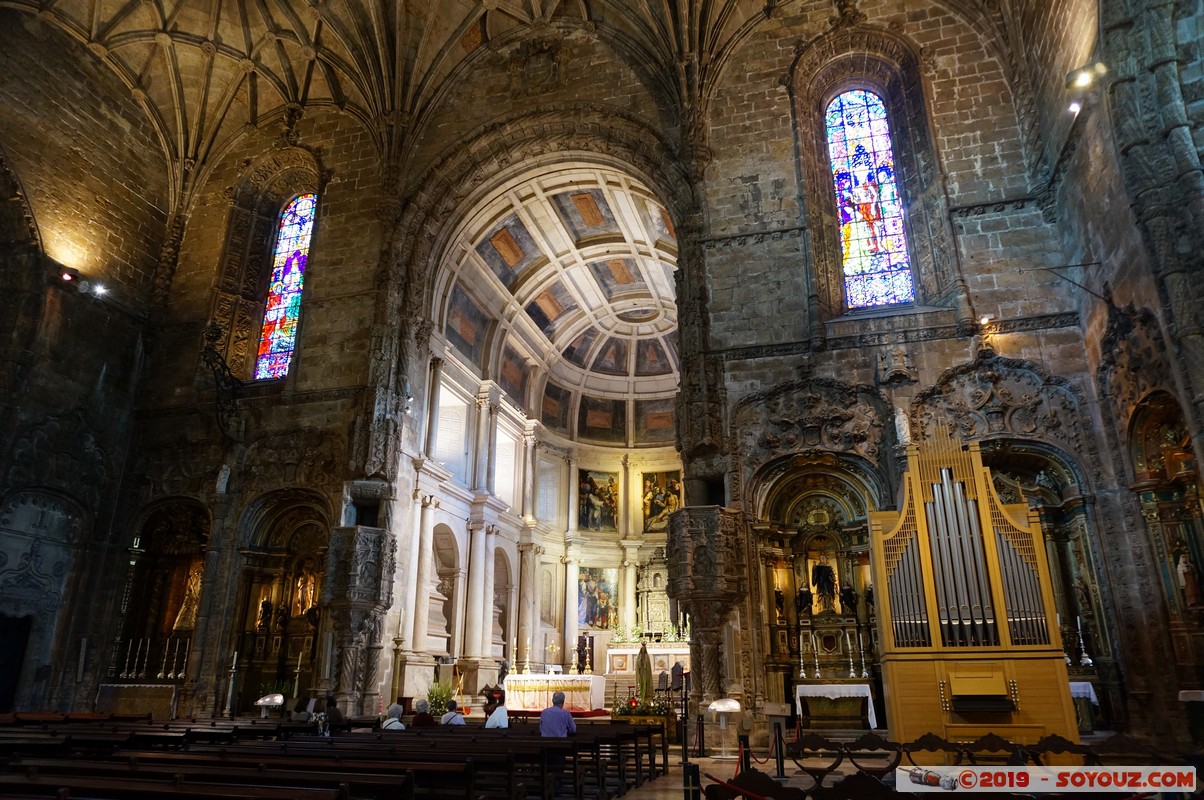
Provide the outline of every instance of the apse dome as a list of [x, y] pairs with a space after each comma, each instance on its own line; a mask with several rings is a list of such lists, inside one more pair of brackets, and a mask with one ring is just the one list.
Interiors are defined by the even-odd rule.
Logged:
[[674, 441], [673, 398], [678, 389], [677, 310], [675, 299], [676, 233], [665, 207], [642, 181], [610, 168], [576, 165], [524, 176], [496, 190], [469, 213], [445, 253], [437, 315], [448, 343], [485, 379], [495, 380], [513, 401], [551, 430], [571, 438], [617, 445], [666, 445]]

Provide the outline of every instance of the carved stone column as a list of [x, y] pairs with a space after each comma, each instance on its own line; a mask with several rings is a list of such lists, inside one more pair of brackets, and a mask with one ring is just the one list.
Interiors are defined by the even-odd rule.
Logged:
[[477, 411], [476, 422], [476, 431], [471, 464], [471, 487], [477, 492], [485, 492], [488, 482], [487, 469], [489, 442], [490, 401], [487, 390], [476, 398], [475, 406]]
[[683, 604], [691, 618], [691, 660], [697, 677], [693, 684], [691, 700], [696, 709], [724, 695], [722, 682], [721, 649], [723, 632], [732, 608], [747, 595], [747, 587], [744, 551], [739, 534], [742, 522], [737, 514], [716, 506], [685, 507], [670, 517], [667, 556], [669, 567], [669, 593]]
[[389, 530], [352, 525], [332, 530], [328, 552], [324, 600], [326, 616], [334, 633], [338, 667], [335, 676], [337, 697], [343, 710], [356, 714], [376, 711], [379, 696], [377, 671], [381, 650], [381, 637], [385, 612], [392, 603], [392, 576], [395, 566], [395, 540]]

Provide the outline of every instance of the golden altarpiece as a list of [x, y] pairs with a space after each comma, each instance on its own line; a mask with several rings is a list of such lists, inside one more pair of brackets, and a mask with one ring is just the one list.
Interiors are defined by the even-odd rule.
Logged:
[[895, 741], [910, 741], [930, 731], [951, 740], [971, 740], [990, 732], [1024, 744], [1054, 733], [1076, 741], [1077, 730], [1048, 567], [1037, 513], [1023, 504], [1003, 504], [995, 490], [976, 441], [966, 446], [939, 429], [920, 448], [910, 444], [902, 511], [870, 513], [871, 553], [876, 580], [881, 664], [889, 734]]

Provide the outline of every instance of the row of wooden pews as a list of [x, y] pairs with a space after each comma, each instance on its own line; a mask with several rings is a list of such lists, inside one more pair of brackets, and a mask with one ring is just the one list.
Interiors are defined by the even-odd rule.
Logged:
[[609, 722], [580, 723], [576, 737], [560, 740], [539, 738], [537, 725], [519, 724], [508, 730], [489, 730], [473, 725], [388, 732], [364, 730], [327, 737], [314, 736], [312, 725], [274, 720], [184, 720], [155, 724], [144, 718], [27, 716], [0, 718], [0, 797], [131, 799], [186, 797], [341, 800], [611, 800], [667, 770], [668, 748], [661, 726], [638, 726]]

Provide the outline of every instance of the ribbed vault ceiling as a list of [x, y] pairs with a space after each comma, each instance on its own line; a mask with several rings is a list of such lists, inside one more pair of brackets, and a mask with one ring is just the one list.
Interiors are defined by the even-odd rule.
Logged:
[[[696, 99], [708, 97], [733, 50], [749, 34], [772, 17], [812, 8], [827, 15], [852, 4], [820, 0], [330, 0], [7, 0], [5, 5], [32, 13], [44, 22], [62, 27], [117, 73], [154, 122], [173, 172], [177, 203], [184, 201], [199, 168], [246, 129], [289, 111], [323, 105], [334, 106], [363, 120], [382, 156], [405, 161], [413, 136], [449, 85], [482, 49], [514, 36], [556, 25], [582, 30], [611, 42], [684, 117]], [[997, 3], [984, 0], [947, 0], [948, 5], [978, 26], [999, 31]]]

